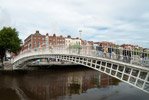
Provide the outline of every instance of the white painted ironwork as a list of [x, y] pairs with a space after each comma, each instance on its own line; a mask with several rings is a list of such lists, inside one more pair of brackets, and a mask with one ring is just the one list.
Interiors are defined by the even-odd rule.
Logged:
[[[53, 46], [53, 48], [39, 48], [35, 49], [22, 53], [14, 58], [13, 62], [13, 69], [18, 69], [20, 65], [21, 66], [26, 62], [33, 59], [48, 58], [54, 58], [79, 64], [83, 65], [101, 72], [106, 73], [106, 74], [116, 78], [144, 91], [148, 93], [149, 93], [149, 67], [147, 66], [145, 66], [135, 65], [135, 59], [135, 55], [131, 55], [131, 57], [134, 58], [134, 59], [127, 59], [129, 60], [128, 64], [127, 62], [123, 62], [126, 56], [120, 54], [118, 55], [113, 56], [112, 51], [110, 54], [105, 51], [107, 47], [102, 47], [103, 50], [101, 52], [100, 50], [98, 51], [97, 47], [89, 46], [75, 47], [71, 48], [67, 48], [60, 46]], [[131, 54], [132, 54], [133, 51], [131, 51]], [[120, 58], [121, 57], [122, 60], [120, 60]], [[115, 59], [118, 58], [119, 58], [119, 59]]]

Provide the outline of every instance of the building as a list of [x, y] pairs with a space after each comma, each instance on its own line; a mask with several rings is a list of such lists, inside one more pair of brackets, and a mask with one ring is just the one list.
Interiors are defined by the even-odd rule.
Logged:
[[71, 38], [71, 36], [69, 34], [65, 39], [65, 47], [68, 48], [75, 45], [81, 45], [81, 41], [78, 37], [76, 38]]
[[61, 36], [56, 36], [56, 34], [50, 35], [50, 37], [48, 33], [45, 35], [41, 35], [38, 30], [34, 33], [36, 34], [32, 34], [25, 39], [24, 41], [23, 50], [20, 52], [28, 51], [26, 50], [36, 49], [36, 48], [49, 46], [49, 48], [53, 48], [53, 46], [59, 46], [60, 47], [65, 46], [65, 37]]
[[63, 35], [59, 36], [56, 36], [56, 34], [53, 34], [53, 36], [49, 36], [49, 46], [52, 47], [56, 47], [54, 46], [59, 47], [64, 47], [65, 45], [65, 37], [61, 36]]
[[136, 50], [143, 51], [143, 47], [141, 47], [137, 45], [125, 44], [121, 45], [121, 47], [128, 49], [129, 48], [131, 50]]
[[28, 50], [39, 47], [41, 44], [45, 44], [45, 35], [41, 35], [38, 30], [37, 30], [35, 34], [32, 34], [25, 39], [24, 42], [24, 51]]
[[107, 46], [112, 47], [110, 46], [114, 47], [116, 45], [114, 43], [105, 41], [101, 41], [103, 42], [94, 42], [95, 47], [96, 46], [101, 45], [103, 46]]

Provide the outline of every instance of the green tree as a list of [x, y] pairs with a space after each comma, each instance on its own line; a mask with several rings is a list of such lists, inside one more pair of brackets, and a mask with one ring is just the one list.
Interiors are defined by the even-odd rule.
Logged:
[[21, 46], [22, 42], [20, 38], [19, 40], [18, 33], [15, 28], [7, 27], [3, 27], [2, 31], [1, 29], [0, 32], [0, 58], [2, 62], [2, 67], [3, 65], [3, 58], [5, 57], [6, 53], [6, 51], [15, 53], [16, 55], [17, 53], [17, 52], [21, 50]]

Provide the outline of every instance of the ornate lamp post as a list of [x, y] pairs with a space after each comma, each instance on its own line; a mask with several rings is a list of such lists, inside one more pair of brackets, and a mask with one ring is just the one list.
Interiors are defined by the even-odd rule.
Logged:
[[81, 38], [82, 30], [79, 30], [80, 34], [80, 40]]

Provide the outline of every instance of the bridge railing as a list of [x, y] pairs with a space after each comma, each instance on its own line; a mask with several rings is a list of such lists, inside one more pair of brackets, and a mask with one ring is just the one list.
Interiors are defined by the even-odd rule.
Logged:
[[61, 46], [55, 45], [55, 46], [47, 48], [43, 47], [33, 49], [25, 51], [26, 52], [19, 53], [21, 54], [15, 57], [13, 62], [17, 61], [17, 60], [22, 58], [25, 57], [43, 54], [70, 54], [81, 55], [97, 57], [105, 58], [110, 59], [127, 63], [138, 65], [149, 68], [149, 51], [143, 51], [135, 49], [125, 48], [118, 47], [102, 46], [79, 46], [81, 45], [75, 46], [71, 46], [65, 47], [67, 46]]

